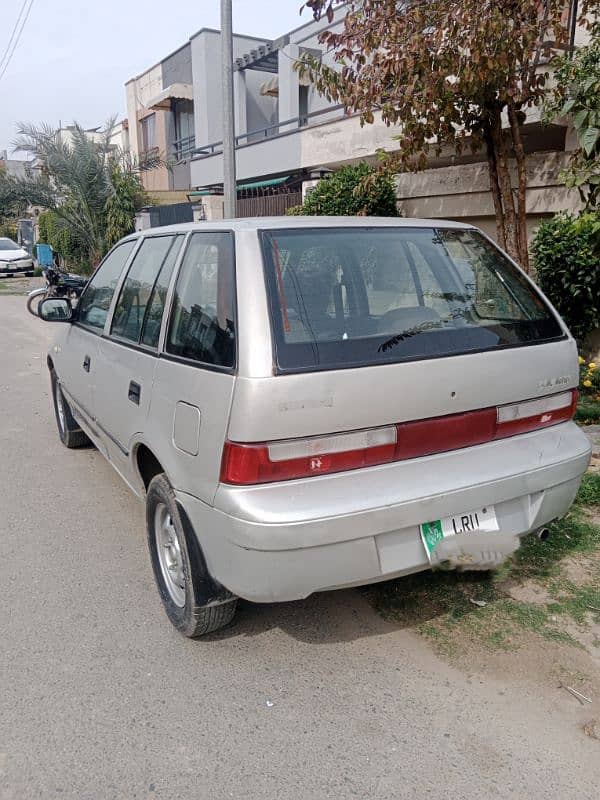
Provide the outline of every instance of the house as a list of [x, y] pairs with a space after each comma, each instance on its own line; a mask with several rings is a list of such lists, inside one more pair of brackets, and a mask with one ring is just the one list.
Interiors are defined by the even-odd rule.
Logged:
[[[346, 9], [338, 8], [331, 22], [312, 20], [274, 41], [235, 36], [234, 80], [239, 214], [243, 216], [279, 213], [296, 204], [321, 176], [342, 166], [364, 160], [375, 162], [378, 150], [394, 151], [400, 129], [386, 126], [377, 116], [373, 125], [361, 126], [359, 117], [329, 102], [297, 74], [296, 65], [305, 52], [332, 64], [333, 58], [318, 41], [324, 29], [340, 27]], [[223, 165], [220, 60], [220, 32], [202, 29], [188, 43], [147, 72], [127, 84], [129, 126], [132, 147], [141, 159], [166, 152], [166, 163], [144, 175], [144, 183], [154, 196], [170, 192], [197, 201], [202, 219], [222, 216]], [[397, 180], [399, 206], [407, 216], [440, 217], [472, 222], [495, 236], [495, 219], [484, 152], [458, 158], [450, 153], [433, 161], [424, 173], [400, 175]], [[578, 208], [578, 194], [567, 190], [558, 178], [577, 142], [566, 124], [543, 125], [537, 108], [529, 114], [522, 133], [528, 156], [528, 192], [529, 224], [532, 232], [540, 219], [561, 210]], [[572, 2], [564, 19], [571, 31]], [[584, 34], [573, 27], [578, 43]]]
[[17, 178], [23, 178], [27, 177], [30, 166], [30, 162], [26, 160], [14, 159], [9, 159], [8, 154], [6, 150], [0, 150], [0, 171], [2, 171], [8, 175]]
[[[195, 34], [181, 47], [140, 75], [128, 81], [126, 85], [127, 107], [131, 152], [141, 165], [158, 162], [157, 167], [144, 171], [142, 177], [145, 188], [157, 199], [163, 202], [187, 200], [187, 195], [194, 186], [190, 173], [191, 160], [199, 142], [210, 142], [222, 139], [221, 93], [221, 33], [216, 30], [204, 28]], [[257, 97], [249, 113], [252, 123], [258, 126], [271, 124], [275, 117], [275, 100], [260, 98], [258, 80], [250, 89]], [[250, 49], [266, 45], [265, 41], [254, 37], [234, 35], [234, 52], [238, 57]]]
[[[130, 147], [128, 129], [129, 124], [127, 118], [126, 119], [116, 122], [110, 136], [110, 147], [125, 152], [129, 151]], [[86, 137], [97, 144], [101, 144], [104, 140], [105, 132], [101, 126], [83, 130]], [[73, 142], [73, 133], [75, 130], [75, 125], [69, 125], [58, 128], [57, 133], [63, 143], [71, 146]]]

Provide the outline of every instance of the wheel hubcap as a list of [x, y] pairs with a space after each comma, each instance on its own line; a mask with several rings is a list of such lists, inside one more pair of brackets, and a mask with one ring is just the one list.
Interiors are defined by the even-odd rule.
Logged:
[[180, 544], [169, 510], [165, 504], [159, 503], [156, 509], [154, 526], [157, 554], [164, 582], [171, 598], [178, 607], [183, 607], [185, 603], [185, 577], [183, 567], [183, 561]]

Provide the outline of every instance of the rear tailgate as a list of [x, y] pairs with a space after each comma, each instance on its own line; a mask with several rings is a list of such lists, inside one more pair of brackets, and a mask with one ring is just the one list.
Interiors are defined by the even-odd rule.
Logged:
[[263, 442], [357, 430], [487, 408], [546, 396], [577, 387], [579, 381], [576, 344], [571, 338], [551, 343], [420, 361], [261, 378], [237, 378], [229, 426], [229, 439], [238, 442]]

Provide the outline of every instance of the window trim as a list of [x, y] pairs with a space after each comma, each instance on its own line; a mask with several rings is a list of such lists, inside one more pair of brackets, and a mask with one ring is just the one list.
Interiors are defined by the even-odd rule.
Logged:
[[[107, 322], [112, 319], [115, 301], [115, 297], [119, 295], [124, 273], [128, 273], [132, 260], [139, 249], [140, 243], [143, 237], [139, 236], [131, 236], [121, 240], [114, 245], [96, 267], [89, 279], [83, 292], [78, 300], [77, 309], [77, 315], [73, 322], [73, 325], [100, 337], [104, 336], [106, 330]], [[103, 329], [92, 326], [86, 324], [79, 319], [79, 313], [81, 302], [87, 292], [90, 285], [105, 262], [117, 248], [130, 242], [134, 242], [134, 245], [128, 258], [125, 262], [115, 288], [111, 302], [107, 311], [107, 316]]]
[[[213, 372], [217, 372], [223, 374], [236, 375], [239, 367], [239, 335], [238, 324], [239, 318], [237, 284], [237, 242], [234, 229], [226, 228], [212, 229], [191, 230], [180, 254], [179, 262], [174, 270], [172, 281], [167, 299], [168, 304], [168, 314], [163, 316], [163, 328], [159, 342], [159, 348], [158, 357], [165, 360], [179, 363]], [[233, 365], [230, 367], [226, 367], [169, 353], [166, 349], [168, 331], [169, 331], [174, 310], [175, 291], [184, 261], [191, 244], [192, 237], [199, 235], [216, 235], [214, 234], [226, 235], [230, 238], [232, 246], [233, 268], [233, 300], [232, 307], [234, 315], [235, 331], [235, 341]]]
[[[473, 355], [527, 347], [547, 345], [568, 339], [570, 334], [559, 314], [547, 297], [524, 270], [490, 237], [475, 226], [457, 228], [440, 225], [425, 226], [409, 225], [369, 226], [368, 222], [363, 226], [342, 226], [338, 225], [309, 227], [289, 225], [284, 228], [257, 228], [267, 300], [273, 369], [274, 376], [338, 371], [368, 367], [386, 367], [419, 361], [431, 361], [444, 358], [455, 358], [466, 355]], [[272, 295], [278, 288], [273, 282], [267, 254], [267, 237], [285, 232], [305, 233], [312, 230], [334, 232], [354, 231], [359, 230], [372, 232], [394, 230], [454, 230], [475, 232], [484, 238], [524, 276], [532, 291], [541, 298], [562, 332], [562, 335], [530, 342], [503, 345], [492, 348], [484, 348], [455, 353], [418, 356], [395, 360], [388, 360], [375, 363], [363, 360], [327, 365], [281, 366], [279, 362], [279, 350], [280, 338], [272, 302]]]
[[[182, 251], [185, 247], [186, 232], [171, 232], [145, 235], [140, 236], [141, 243], [135, 249], [135, 256], [126, 267], [125, 276], [119, 283], [116, 291], [117, 301], [111, 307], [110, 323], [103, 333], [102, 338], [149, 353], [158, 354], [161, 333], [169, 296], [167, 290], [161, 323], [161, 329], [159, 333], [159, 341], [156, 347], [143, 344], [140, 339], [145, 327], [146, 316], [145, 312], [140, 335], [137, 342], [119, 336], [112, 333], [114, 315], [125, 284], [138, 253], [147, 239], [171, 238], [172, 242], [158, 271], [151, 289], [150, 296], [151, 297], [165, 262], [177, 238], [182, 238], [181, 249], [177, 256], [173, 270], [177, 269]], [[170, 280], [168, 290], [172, 284]]]

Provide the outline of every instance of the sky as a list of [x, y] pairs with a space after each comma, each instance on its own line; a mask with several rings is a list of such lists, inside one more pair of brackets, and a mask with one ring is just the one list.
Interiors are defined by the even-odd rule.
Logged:
[[[69, 124], [75, 120], [87, 128], [102, 125], [113, 113], [125, 117], [125, 82], [141, 73], [187, 41], [192, 34], [203, 27], [220, 28], [220, 0], [94, 0], [33, 0], [30, 14], [13, 57], [0, 81], [0, 150], [12, 151], [17, 122], [47, 123], [54, 126]], [[273, 39], [310, 20], [309, 11], [299, 12], [304, 0], [233, 0], [235, 32]], [[24, 0], [0, 0], [0, 75], [5, 65], [4, 55]]]

